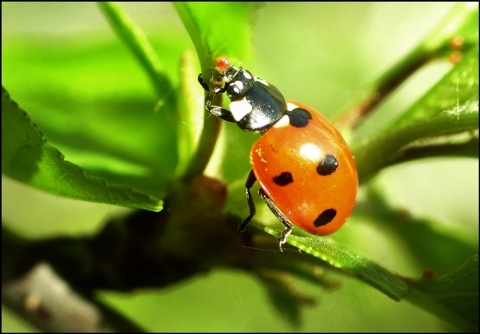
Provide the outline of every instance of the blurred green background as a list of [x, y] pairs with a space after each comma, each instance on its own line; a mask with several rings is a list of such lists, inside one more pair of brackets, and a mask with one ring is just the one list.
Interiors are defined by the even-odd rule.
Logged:
[[[303, 101], [333, 119], [352, 105], [365, 87], [411, 48], [428, 30], [441, 20], [454, 3], [268, 3], [256, 12], [254, 57], [247, 65], [257, 75], [275, 84], [287, 97]], [[123, 294], [102, 292], [105, 301], [129, 316], [150, 331], [289, 331], [291, 327], [273, 310], [262, 287], [249, 275], [238, 272], [219, 270], [161, 291], [154, 290]], [[375, 181], [395, 207], [408, 209], [413, 215], [437, 219], [440, 229], [453, 229], [478, 246], [478, 159], [434, 159], [399, 165], [383, 171]], [[436, 318], [405, 302], [394, 302], [374, 289], [347, 278], [339, 277], [343, 287], [338, 291], [327, 293], [303, 282], [298, 282], [303, 291], [317, 298], [319, 302], [315, 307], [305, 309], [303, 331], [396, 331], [400, 332], [435, 331], [452, 331]], [[37, 237], [66, 234], [73, 235], [96, 232], [105, 220], [129, 209], [70, 200], [37, 191], [2, 176], [2, 218], [14, 230], [26, 236]], [[95, 3], [2, 3], [2, 50], [7, 49], [10, 41], [22, 37], [57, 39], [68, 37], [81, 45], [117, 40]], [[178, 43], [176, 49], [193, 47], [171, 3], [123, 3], [127, 11], [146, 32], [155, 46], [155, 36], [167, 36]], [[402, 257], [405, 246], [394, 242], [372, 226], [361, 224], [354, 226], [350, 226], [358, 237], [347, 246], [404, 275], [417, 277], [422, 273]], [[383, 117], [373, 117], [364, 124], [362, 131], [368, 131], [391, 118], [398, 110], [412, 102], [421, 80], [431, 74], [427, 69], [382, 106]], [[6, 308], [2, 307], [2, 331], [36, 331]], [[2, 83], [9, 91], [9, 84], [14, 78], [4, 76], [3, 68], [13, 66], [2, 61]], [[171, 72], [175, 74], [178, 65], [171, 62]]]

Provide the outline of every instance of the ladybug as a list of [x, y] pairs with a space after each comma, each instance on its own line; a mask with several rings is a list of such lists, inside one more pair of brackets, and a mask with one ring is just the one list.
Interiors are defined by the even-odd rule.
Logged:
[[[280, 252], [294, 225], [314, 235], [326, 235], [334, 232], [342, 226], [354, 208], [358, 185], [358, 178], [353, 156], [344, 140], [336, 128], [322, 115], [304, 104], [294, 101], [287, 101], [276, 87], [260, 78], [254, 76], [247, 70], [230, 65], [227, 58], [221, 57], [215, 61], [215, 70], [214, 87], [210, 88], [200, 74], [198, 79], [203, 88], [208, 91], [205, 101], [205, 107], [212, 114], [226, 121], [236, 123], [242, 130], [260, 132], [261, 136], [253, 145], [250, 152], [251, 169], [245, 184], [249, 214], [238, 227], [243, 232], [257, 211], [250, 191], [256, 182], [260, 183], [259, 195], [285, 227], [278, 240]], [[219, 106], [212, 105], [214, 96], [226, 93], [230, 101], [229, 110]]]

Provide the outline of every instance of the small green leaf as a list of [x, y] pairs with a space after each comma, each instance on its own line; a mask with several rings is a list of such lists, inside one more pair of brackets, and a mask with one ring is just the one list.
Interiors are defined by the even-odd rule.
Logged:
[[235, 62], [249, 60], [252, 52], [252, 21], [253, 15], [259, 4], [239, 2], [175, 2], [174, 5], [188, 32], [194, 44], [202, 66], [203, 74], [207, 77], [211, 77], [212, 58], [222, 55], [228, 56]]
[[171, 91], [172, 84], [167, 76], [164, 72], [162, 63], [141, 28], [137, 26], [119, 4], [112, 2], [99, 2], [98, 4], [114, 30], [120, 38], [129, 48], [134, 54], [148, 74], [159, 97], [165, 98], [166, 94]]
[[344, 115], [336, 124], [345, 133], [349, 133], [354, 127], [358, 126], [368, 113], [374, 112], [376, 106], [397, 90], [398, 87], [406, 81], [409, 77], [426, 64], [435, 60], [447, 58], [455, 53], [463, 52], [467, 53], [473, 48], [478, 46], [478, 3], [458, 3], [433, 30], [421, 40], [419, 44], [403, 57], [372, 84], [365, 92], [350, 113]]
[[464, 56], [463, 61], [458, 64], [426, 94], [412, 106], [384, 132], [392, 130], [399, 131], [416, 126], [420, 126], [425, 127], [425, 131], [412, 131], [406, 134], [408, 137], [407, 142], [411, 142], [411, 136], [416, 139], [458, 132], [478, 128], [478, 48], [474, 48]]
[[123, 186], [109, 184], [106, 180], [86, 174], [80, 167], [66, 160], [60, 151], [48, 144], [45, 136], [30, 119], [26, 112], [20, 109], [16, 103], [11, 99], [6, 91], [2, 87], [2, 172], [6, 175], [21, 182], [52, 193], [76, 199], [112, 204], [157, 211], [162, 210], [162, 204], [160, 200]]
[[[400, 300], [409, 294], [408, 286], [398, 277], [379, 265], [347, 249], [341, 245], [330, 240], [328, 242], [318, 238], [304, 237], [290, 235], [287, 240], [287, 243], [298, 248], [302, 252], [309, 254], [324, 261], [348, 275], [358, 278], [368, 284], [395, 300]], [[281, 232], [278, 230], [252, 222], [253, 225], [278, 238]]]
[[479, 279], [479, 270], [478, 255], [475, 255], [462, 265], [455, 270], [448, 274], [437, 277], [424, 277], [419, 280], [404, 279], [411, 288], [412, 294], [405, 299], [434, 314], [440, 318], [461, 330], [467, 332], [478, 332], [479, 328], [479, 297], [478, 293]]
[[[478, 143], [478, 47], [474, 47], [464, 55], [462, 61], [455, 66], [429, 91], [393, 122], [379, 133], [357, 141], [352, 147], [358, 165], [360, 180], [365, 181], [383, 167], [409, 159], [407, 154], [412, 147], [435, 148], [441, 152], [446, 145], [458, 144], [458, 133], [466, 133], [466, 139], [458, 147], [470, 145], [472, 141]], [[420, 158], [417, 151], [414, 158]], [[443, 144], [437, 145], [440, 138]], [[432, 156], [430, 151], [425, 156]]]

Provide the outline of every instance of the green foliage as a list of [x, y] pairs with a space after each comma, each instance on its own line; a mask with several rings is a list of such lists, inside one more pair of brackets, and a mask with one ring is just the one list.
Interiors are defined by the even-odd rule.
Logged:
[[[478, 155], [478, 134], [474, 132], [478, 127], [478, 47], [473, 47], [464, 54], [462, 61], [455, 66], [426, 93], [388, 126], [372, 135], [361, 139], [352, 148], [359, 166], [359, 172], [365, 182], [372, 175], [376, 174], [380, 169], [398, 162], [434, 156], [437, 151], [437, 155], [460, 155], [474, 157]], [[374, 160], [369, 157], [375, 156], [379, 158]]]
[[[252, 34], [251, 30], [254, 12], [260, 7], [255, 3], [244, 3], [240, 2], [232, 3], [199, 3], [177, 2], [175, 7], [183, 22], [196, 48], [200, 62], [202, 66], [202, 71], [206, 78], [211, 77], [212, 73], [212, 59], [219, 56], [225, 55], [229, 55], [233, 61], [244, 61], [250, 58], [252, 51]], [[234, 43], [226, 42], [234, 40]]]
[[479, 306], [478, 301], [479, 271], [478, 255], [470, 258], [463, 264], [450, 273], [437, 277], [423, 277], [423, 279], [416, 281], [407, 280], [412, 289], [412, 293], [408, 298], [415, 304], [430, 311], [440, 317], [445, 317], [445, 320], [456, 325], [460, 329], [466, 332], [477, 331]]
[[84, 170], [68, 161], [57, 149], [47, 143], [45, 136], [31, 121], [27, 114], [17, 106], [15, 102], [11, 100], [6, 91], [2, 89], [2, 141], [4, 149], [2, 149], [2, 170], [4, 174], [25, 183], [56, 194], [77, 199], [135, 207], [158, 211], [162, 209], [161, 201], [152, 197], [122, 186], [110, 185], [106, 180], [88, 175]]
[[[316, 238], [292, 236], [288, 239], [288, 243], [294, 246], [303, 252], [318, 258], [330, 264], [332, 267], [337, 268], [349, 275], [357, 277], [366, 283], [371, 285], [391, 298], [395, 300], [400, 300], [409, 294], [409, 290], [406, 284], [396, 276], [375, 263], [347, 249], [342, 245], [330, 240], [327, 243]], [[259, 228], [263, 228], [265, 232], [269, 233], [277, 237], [280, 236], [281, 231], [264, 226], [258, 225]]]
[[[50, 41], [33, 38], [2, 42], [2, 80], [6, 90], [2, 91], [2, 174], [22, 183], [60, 196], [153, 211], [161, 210], [163, 201], [174, 193], [177, 212], [181, 213], [173, 238], [162, 242], [180, 250], [180, 254], [194, 257], [196, 243], [205, 231], [198, 230], [197, 216], [189, 211], [198, 189], [190, 184], [193, 195], [186, 196], [180, 183], [207, 172], [227, 181], [230, 196], [224, 211], [242, 214], [246, 212], [243, 183], [248, 167], [248, 146], [254, 138], [241, 133], [234, 125], [227, 125], [220, 131], [221, 121], [205, 113], [203, 106], [203, 91], [196, 81], [199, 72], [206, 78], [212, 77], [214, 57], [227, 54], [232, 63], [250, 63], [255, 50], [256, 18], [264, 7], [250, 3], [175, 3], [174, 7], [188, 33], [167, 26], [149, 37], [119, 4], [99, 3], [100, 9], [123, 44], [93, 39], [82, 44], [65, 37]], [[455, 157], [478, 158], [478, 6], [461, 2], [409, 52], [368, 87], [358, 103], [359, 108], [344, 114], [339, 124], [350, 144], [358, 166], [360, 181], [366, 188], [351, 219], [357, 224], [371, 224], [389, 236], [392, 244], [398, 241], [413, 253], [405, 255], [415, 268], [435, 268], [441, 275], [417, 280], [405, 277], [400, 270], [379, 264], [378, 258], [362, 255], [355, 248], [356, 233], [342, 232], [324, 239], [293, 235], [286, 241], [301, 252], [281, 254], [256, 254], [238, 266], [254, 274], [265, 287], [277, 310], [290, 324], [301, 325], [300, 306], [313, 302], [291, 287], [291, 274], [322, 288], [327, 286], [325, 278], [315, 274], [318, 268], [355, 278], [396, 301], [406, 300], [462, 330], [478, 330], [478, 258], [475, 247], [455, 230], [440, 230], [433, 218], [413, 217], [408, 210], [392, 206], [376, 177], [387, 167], [410, 161], [434, 157]], [[446, 70], [421, 88], [415, 99], [392, 117], [378, 105], [421, 69], [427, 68], [433, 64], [441, 64]], [[252, 247], [257, 249], [274, 248], [280, 231], [271, 227], [261, 213], [264, 207], [260, 205]], [[386, 120], [384, 125], [370, 128], [364, 121], [382, 114]], [[455, 64], [448, 63], [447, 57], [461, 54], [461, 60]], [[214, 247], [204, 261], [215, 264]], [[452, 47], [451, 40], [460, 36], [463, 45]], [[257, 233], [261, 230], [273, 236], [266, 241]], [[213, 215], [220, 221], [227, 219], [215, 211]], [[204, 202], [220, 203], [215, 197]], [[196, 203], [195, 210], [202, 210], [202, 203]], [[193, 224], [195, 233], [185, 231]], [[308, 70], [315, 70], [315, 64], [309, 64]], [[187, 247], [180, 244], [195, 240]], [[295, 62], [302, 62], [302, 53]]]

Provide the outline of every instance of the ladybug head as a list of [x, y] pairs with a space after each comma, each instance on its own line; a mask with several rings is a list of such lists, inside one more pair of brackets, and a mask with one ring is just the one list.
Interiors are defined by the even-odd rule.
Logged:
[[[200, 74], [199, 79], [200, 83], [205, 90], [209, 91], [205, 104], [210, 113], [226, 121], [233, 122], [237, 124], [240, 128], [246, 131], [263, 131], [269, 128], [274, 124], [285, 114], [287, 107], [285, 99], [276, 87], [257, 77], [254, 77], [250, 71], [231, 65], [226, 57], [218, 57], [215, 62], [215, 72], [211, 81], [214, 85], [214, 89], [211, 89], [202, 79]], [[221, 94], [226, 93], [230, 101], [229, 105], [230, 109], [212, 105], [212, 98], [217, 94]]]
[[215, 68], [218, 74], [222, 77], [226, 87], [226, 91], [228, 96], [231, 101], [237, 100], [243, 98], [252, 86], [254, 82], [254, 77], [249, 71], [230, 65], [230, 64], [227, 58], [222, 56], [218, 58], [215, 63]]
[[244, 97], [250, 89], [254, 82], [254, 78], [252, 74], [248, 71], [241, 68], [239, 69], [231, 66], [225, 74], [225, 82], [227, 86], [227, 90], [226, 91], [229, 98], [233, 101]]

